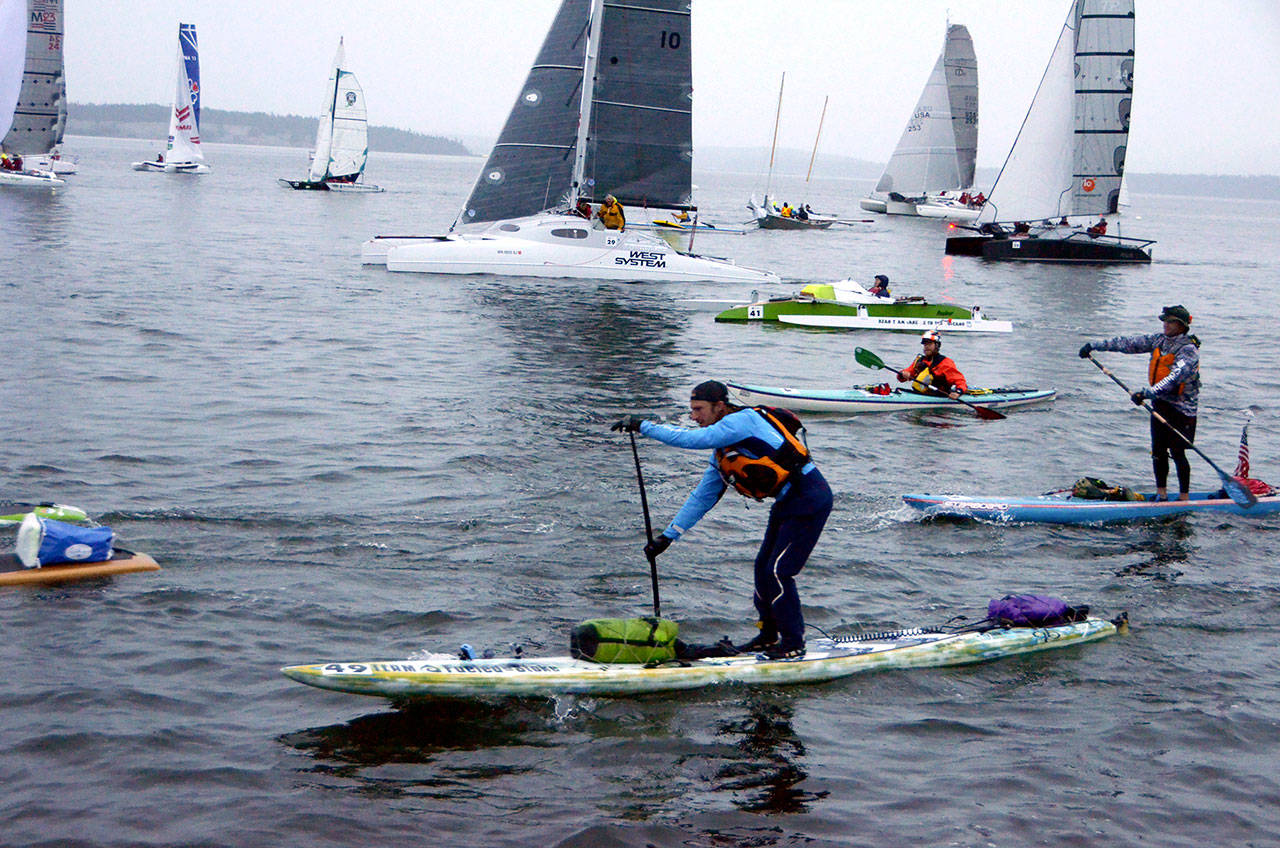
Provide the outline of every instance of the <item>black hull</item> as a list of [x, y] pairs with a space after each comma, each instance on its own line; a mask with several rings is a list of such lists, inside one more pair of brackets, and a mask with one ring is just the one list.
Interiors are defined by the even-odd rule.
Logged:
[[1110, 237], [1090, 237], [1078, 232], [1066, 238], [1023, 236], [1018, 237], [981, 235], [951, 237], [946, 240], [945, 254], [950, 255], [973, 256], [992, 261], [1057, 262], [1090, 264], [1151, 263], [1150, 241], [1133, 239], [1121, 240]]
[[305, 190], [328, 191], [329, 187], [324, 181], [290, 180], [281, 178], [278, 182], [296, 190]]
[[994, 239], [989, 239], [982, 247], [982, 258], [992, 261], [1060, 262], [1101, 264], [1122, 263], [1151, 263], [1150, 249], [1135, 246], [1099, 240], [1072, 238], [1068, 239], [1018, 238]]
[[979, 257], [983, 256], [983, 246], [992, 239], [987, 236], [958, 236], [946, 238], [945, 254], [949, 255], [972, 256]]

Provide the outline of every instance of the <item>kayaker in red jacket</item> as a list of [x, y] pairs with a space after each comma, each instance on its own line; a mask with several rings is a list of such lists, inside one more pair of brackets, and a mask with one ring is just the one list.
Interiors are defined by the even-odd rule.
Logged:
[[923, 351], [908, 368], [899, 371], [897, 376], [899, 382], [913, 381], [911, 387], [916, 392], [931, 394], [929, 386], [939, 390], [953, 399], [958, 399], [968, 388], [964, 375], [960, 372], [953, 361], [940, 353], [941, 337], [936, 331], [930, 330], [922, 334], [921, 340]]

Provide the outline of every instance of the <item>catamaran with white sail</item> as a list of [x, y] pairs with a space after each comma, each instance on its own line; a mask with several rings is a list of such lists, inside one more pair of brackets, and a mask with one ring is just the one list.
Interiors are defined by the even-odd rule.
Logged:
[[3, 142], [0, 160], [0, 185], [21, 188], [49, 189], [64, 186], [66, 182], [49, 171], [35, 169], [23, 157], [21, 148], [30, 139], [26, 130], [27, 122], [24, 95], [31, 101], [39, 96], [30, 91], [26, 77], [27, 59], [31, 38], [28, 27], [29, 13], [27, 0], [0, 0], [0, 138]]
[[179, 24], [176, 85], [166, 150], [153, 160], [132, 163], [133, 170], [193, 174], [209, 173], [210, 167], [205, 163], [200, 144], [200, 107], [202, 96], [200, 85], [199, 60], [196, 28], [194, 24]]
[[871, 212], [971, 220], [979, 214], [978, 203], [969, 196], [974, 180], [978, 130], [978, 78], [976, 57], [967, 27], [960, 25], [948, 25], [943, 48], [887, 165], [872, 194], [860, 201], [861, 208]]
[[1083, 226], [1119, 212], [1133, 95], [1134, 45], [1134, 0], [1074, 0], [1047, 68], [1019, 132], [971, 234], [947, 238], [946, 253], [954, 255], [973, 255], [996, 261], [1038, 261], [1106, 263], [1151, 261], [1151, 240], [1123, 238], [1096, 224], [1084, 230]]
[[728, 260], [681, 253], [659, 237], [630, 229], [606, 229], [574, 212], [581, 202], [600, 202], [611, 193], [625, 208], [691, 210], [692, 112], [689, 0], [647, 0], [642, 4], [609, 0], [563, 0], [515, 105], [467, 201], [448, 233], [435, 236], [380, 236], [364, 243], [361, 257], [366, 264], [384, 264], [390, 271], [665, 281], [777, 282], [775, 274], [737, 266]]
[[280, 183], [295, 189], [359, 192], [382, 192], [381, 186], [364, 183], [362, 178], [368, 155], [367, 115], [363, 90], [354, 74], [345, 68], [345, 54], [341, 37], [325, 93], [323, 109], [318, 126], [314, 153], [308, 177], [303, 180], [279, 179]]

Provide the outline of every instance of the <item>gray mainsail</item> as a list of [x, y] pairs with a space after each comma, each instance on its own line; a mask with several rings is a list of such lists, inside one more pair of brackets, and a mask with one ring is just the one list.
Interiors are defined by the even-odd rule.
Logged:
[[606, 0], [591, 108], [582, 196], [598, 200], [613, 193], [623, 204], [667, 208], [687, 206], [691, 200], [692, 126], [692, 80], [690, 50], [690, 0]]
[[955, 141], [955, 155], [959, 180], [956, 185], [943, 187], [966, 189], [973, 186], [978, 136], [978, 118], [979, 108], [977, 63], [972, 41], [966, 27], [962, 25], [949, 25], [947, 33], [944, 56], [951, 119]]
[[562, 203], [570, 187], [581, 102], [585, 50], [587, 42], [590, 0], [564, 0], [499, 137], [459, 217], [458, 224], [482, 223], [531, 215]]
[[66, 118], [66, 95], [62, 48], [63, 36], [63, 0], [28, 0], [26, 58], [21, 88], [12, 126], [2, 141], [6, 150], [26, 154], [46, 154], [61, 140]]
[[1075, 8], [1078, 19], [1075, 55], [1073, 205], [1075, 214], [1108, 214], [1117, 212], [1127, 146], [1133, 90], [1134, 51], [1134, 5], [1132, 0], [1085, 1], [1081, 0]]
[[1134, 44], [1134, 0], [1074, 0], [1034, 99], [979, 218], [978, 222], [1056, 220], [1063, 216], [1092, 216], [1116, 212], [1124, 168], [1133, 90]]

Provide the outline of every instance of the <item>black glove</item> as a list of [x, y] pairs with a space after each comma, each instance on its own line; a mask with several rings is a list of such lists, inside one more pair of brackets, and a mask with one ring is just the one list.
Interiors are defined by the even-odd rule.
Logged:
[[1079, 355], [1081, 359], [1088, 358], [1093, 349], [1092, 343], [1086, 343], [1079, 349]]
[[668, 548], [673, 540], [664, 534], [660, 534], [659, 536], [649, 541], [645, 546], [644, 551], [647, 558], [654, 559]]
[[620, 419], [610, 427], [611, 431], [618, 432], [627, 432], [632, 433], [640, 431], [640, 425], [644, 419], [637, 415], [630, 415]]
[[1147, 394], [1143, 390], [1139, 390], [1132, 393], [1130, 397], [1132, 401], [1135, 405], [1142, 406]]

